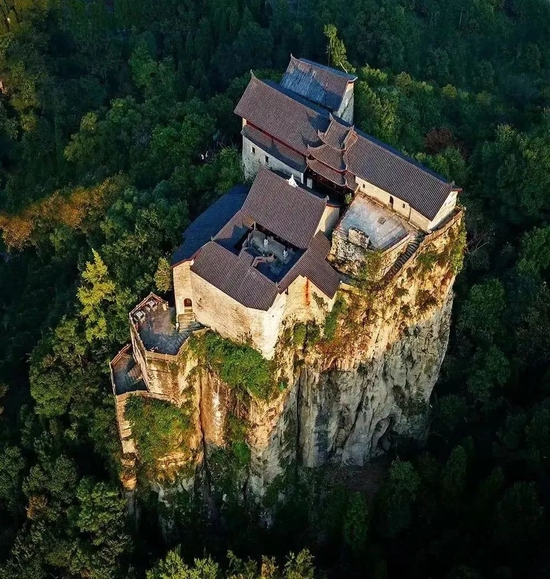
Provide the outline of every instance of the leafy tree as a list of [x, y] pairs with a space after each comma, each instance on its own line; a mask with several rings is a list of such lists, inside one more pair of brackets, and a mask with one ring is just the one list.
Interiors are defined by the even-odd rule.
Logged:
[[396, 460], [391, 465], [387, 480], [379, 495], [378, 510], [379, 529], [381, 534], [388, 537], [396, 537], [412, 524], [414, 513], [414, 504], [420, 488], [420, 479], [411, 462]]
[[93, 262], [87, 262], [85, 270], [82, 275], [85, 284], [80, 287], [77, 292], [78, 298], [82, 306], [81, 314], [84, 319], [86, 327], [86, 339], [90, 342], [99, 339], [103, 339], [107, 337], [107, 319], [105, 315], [105, 304], [113, 302], [116, 298], [116, 288], [114, 283], [110, 280], [107, 268], [101, 257], [97, 251], [93, 250]]
[[366, 548], [368, 530], [369, 526], [368, 515], [369, 515], [368, 508], [365, 498], [360, 493], [354, 493], [351, 498], [347, 508], [344, 523], [344, 539], [346, 543], [350, 548], [355, 556], [359, 556], [363, 554]]
[[442, 471], [442, 492], [444, 497], [447, 502], [452, 503], [460, 499], [465, 490], [467, 470], [467, 455], [465, 449], [461, 446], [456, 446], [453, 450], [449, 458]]
[[103, 482], [97, 483], [89, 478], [82, 478], [78, 486], [76, 496], [79, 502], [79, 508], [76, 517], [76, 524], [81, 534], [81, 545], [78, 553], [76, 566], [80, 567], [79, 572], [94, 577], [113, 577], [118, 575], [116, 561], [128, 548], [129, 539], [125, 527], [125, 516], [126, 505], [118, 490], [110, 487]]
[[336, 28], [333, 24], [327, 24], [324, 28], [324, 33], [328, 41], [328, 46], [327, 50], [329, 63], [334, 67], [341, 68], [346, 72], [354, 72], [354, 68], [350, 64], [347, 59], [347, 52], [344, 43], [338, 36], [338, 32]]
[[19, 448], [15, 446], [3, 447], [0, 456], [0, 498], [3, 506], [12, 512], [16, 511], [20, 504], [19, 502], [25, 465], [25, 461]]
[[155, 284], [158, 291], [163, 293], [172, 290], [172, 272], [171, 267], [169, 261], [165, 257], [161, 257], [158, 262], [158, 266], [155, 275]]

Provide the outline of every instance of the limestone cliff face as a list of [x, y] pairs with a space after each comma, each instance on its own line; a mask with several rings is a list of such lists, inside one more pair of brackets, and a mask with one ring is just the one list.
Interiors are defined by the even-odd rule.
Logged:
[[[280, 340], [276, 356], [278, 378], [289, 385], [280, 394], [267, 402], [252, 398], [237, 411], [247, 428], [246, 440], [251, 451], [250, 465], [243, 474], [245, 492], [258, 499], [292, 460], [308, 468], [330, 463], [340, 465], [364, 465], [371, 458], [388, 450], [399, 435], [420, 438], [424, 435], [429, 398], [437, 380], [448, 342], [453, 295], [452, 290], [455, 274], [452, 263], [459, 259], [461, 222], [460, 217], [435, 234], [428, 235], [396, 275], [386, 283], [367, 289], [344, 286], [339, 297], [347, 303], [336, 320], [336, 328], [332, 336], [311, 340], [294, 328], [287, 328]], [[208, 448], [225, 445], [222, 423], [235, 408], [235, 398], [230, 390], [212, 376], [202, 384], [201, 417], [204, 424], [206, 455], [204, 466], [208, 468]]]
[[274, 361], [274, 370], [279, 388], [268, 400], [241, 394], [223, 382], [206, 359], [190, 346], [184, 353], [183, 359], [165, 378], [174, 380], [174, 389], [180, 392], [174, 403], [180, 399], [191, 408], [190, 460], [178, 482], [181, 488], [206, 490], [209, 496], [222, 495], [220, 476], [229, 474], [240, 496], [260, 501], [271, 484], [291, 462], [309, 468], [333, 463], [340, 466], [365, 464], [373, 457], [388, 450], [399, 436], [423, 439], [428, 405], [448, 345], [455, 273], [462, 256], [462, 215], [458, 212], [446, 225], [426, 237], [380, 280], [342, 286], [335, 307], [322, 325], [287, 325], [280, 334]]

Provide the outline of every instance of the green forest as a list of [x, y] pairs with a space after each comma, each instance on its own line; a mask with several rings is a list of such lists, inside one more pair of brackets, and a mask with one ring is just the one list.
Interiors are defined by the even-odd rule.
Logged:
[[[113, 0], [0, 0], [0, 529], [0, 579], [92, 578], [206, 579], [347, 577], [477, 579], [541, 578], [550, 576], [550, 123], [550, 4], [543, 0]], [[357, 126], [424, 163], [461, 186], [468, 238], [464, 267], [456, 281], [451, 342], [430, 406], [430, 438], [422, 449], [403, 440], [393, 452], [374, 497], [330, 483], [320, 472], [304, 476], [289, 473], [286, 502], [275, 506], [271, 526], [261, 525], [256, 513], [229, 499], [224, 521], [211, 521], [202, 503], [182, 497], [169, 541], [158, 523], [161, 506], [152, 492], [142, 494], [139, 524], [128, 519], [119, 480], [120, 454], [108, 362], [128, 340], [128, 311], [151, 290], [166, 291], [168, 261], [188, 223], [224, 192], [243, 180], [240, 158], [240, 119], [232, 112], [253, 71], [261, 78], [279, 79], [292, 54], [356, 71], [355, 102]]]

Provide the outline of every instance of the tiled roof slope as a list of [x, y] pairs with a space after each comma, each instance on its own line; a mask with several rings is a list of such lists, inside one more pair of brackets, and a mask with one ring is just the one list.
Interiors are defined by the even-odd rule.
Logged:
[[[316, 232], [326, 206], [326, 200], [316, 196], [299, 186], [294, 187], [285, 179], [262, 167], [259, 172], [241, 209], [235, 213], [213, 238], [204, 245], [196, 254], [190, 270], [246, 307], [267, 311], [271, 307], [278, 293], [282, 293], [300, 275], [305, 276], [329, 297], [333, 298], [339, 283], [339, 276], [326, 260], [330, 247], [330, 242], [322, 232]], [[253, 255], [246, 250], [239, 249], [236, 245], [249, 230], [254, 222], [299, 249], [297, 260], [286, 273], [281, 273], [282, 278], [278, 282], [263, 274], [254, 264]]]
[[[239, 115], [269, 135], [305, 157], [312, 156], [307, 146], [318, 147], [324, 143], [334, 148], [345, 148], [344, 162], [348, 172], [367, 181], [402, 200], [430, 220], [435, 217], [454, 186], [442, 177], [386, 144], [324, 113], [312, 105], [307, 105], [298, 94], [293, 93], [288, 87], [282, 88], [273, 83], [262, 82], [253, 76], [234, 112]], [[319, 159], [326, 151], [319, 150], [316, 160], [340, 172], [342, 163], [338, 159], [336, 167], [330, 165], [332, 161]], [[346, 177], [347, 187], [354, 187], [354, 179]], [[327, 169], [326, 175], [333, 174]], [[344, 178], [337, 178], [342, 183]], [[317, 166], [320, 173], [322, 168]]]
[[318, 232], [313, 239], [309, 247], [293, 268], [289, 271], [281, 281], [279, 285], [279, 292], [284, 291], [297, 277], [301, 275], [307, 278], [322, 291], [332, 299], [340, 283], [340, 278], [338, 274], [325, 259], [332, 248], [330, 242], [322, 232]]
[[287, 180], [264, 168], [260, 168], [244, 204], [241, 212], [266, 229], [298, 248], [303, 249], [307, 248], [316, 231], [326, 206], [326, 201], [310, 193], [305, 189], [299, 186], [293, 187]]
[[435, 218], [439, 210], [446, 200], [454, 185], [407, 156], [367, 135], [358, 131], [358, 138], [355, 144], [346, 152], [345, 157], [349, 170], [357, 176], [406, 202], [421, 214], [431, 220]]
[[267, 311], [273, 303], [278, 292], [277, 284], [271, 281], [252, 266], [245, 253], [242, 258], [213, 241], [209, 241], [200, 251], [191, 267], [192, 271], [218, 289], [246, 307]]
[[[324, 145], [309, 148], [310, 158], [307, 163], [314, 171], [339, 185], [343, 184], [345, 180], [352, 189], [355, 185], [355, 180], [346, 178], [353, 174], [406, 202], [412, 207], [430, 220], [435, 217], [454, 186], [440, 176], [389, 146], [331, 116], [331, 123], [327, 130], [319, 135]], [[330, 170], [345, 172], [338, 175], [332, 174]]]
[[281, 86], [298, 94], [307, 99], [332, 111], [338, 111], [348, 84], [355, 81], [358, 77], [303, 59], [298, 59], [292, 56], [290, 62], [281, 82]]
[[174, 266], [183, 261], [192, 257], [194, 253], [213, 237], [224, 225], [228, 221], [237, 213], [242, 206], [247, 196], [248, 188], [244, 186], [239, 185], [223, 195], [190, 224], [183, 234], [183, 243], [175, 252], [172, 257], [172, 265]]
[[236, 114], [263, 131], [302, 155], [307, 156], [307, 145], [321, 143], [317, 132], [326, 130], [330, 122], [328, 114], [291, 96], [289, 92], [282, 89], [275, 83], [261, 81], [253, 75], [235, 110]]

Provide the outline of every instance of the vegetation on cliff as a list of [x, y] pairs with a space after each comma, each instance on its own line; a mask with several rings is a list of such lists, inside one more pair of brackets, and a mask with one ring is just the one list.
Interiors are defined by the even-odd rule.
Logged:
[[186, 408], [182, 408], [161, 400], [134, 396], [127, 401], [125, 412], [126, 417], [131, 424], [132, 434], [138, 450], [140, 464], [150, 476], [156, 479], [162, 478], [163, 470], [158, 465], [159, 459], [176, 454], [184, 453], [187, 449], [186, 440], [189, 432], [190, 420], [189, 412]]
[[[136, 530], [127, 528], [117, 484], [118, 442], [106, 362], [127, 338], [127, 311], [157, 284], [166, 289], [162, 271], [186, 224], [222, 192], [241, 180], [238, 147], [240, 126], [232, 111], [252, 67], [278, 76], [291, 53], [325, 62], [328, 39], [333, 63], [356, 69], [356, 114], [358, 127], [414, 156], [462, 186], [468, 233], [467, 259], [458, 280], [452, 341], [433, 402], [432, 433], [424, 453], [400, 444], [400, 457], [383, 477], [378, 494], [363, 490], [369, 505], [331, 481], [325, 493], [316, 479], [305, 484], [296, 471], [287, 481], [287, 502], [275, 513], [270, 534], [240, 507], [226, 513], [226, 521], [213, 526], [199, 506], [180, 509], [182, 556], [187, 563], [206, 551], [221, 559], [229, 547], [244, 556], [281, 555], [309, 546], [319, 565], [340, 576], [403, 577], [543, 577], [548, 575], [549, 480], [550, 248], [550, 115], [550, 4], [541, 0], [367, 0], [302, 2], [97, 0], [5, 0], [0, 7], [0, 321], [0, 378], [3, 412], [0, 417], [0, 578], [141, 576], [171, 545], [160, 544], [156, 513], [144, 504], [144, 523]], [[235, 384], [269, 392], [266, 370], [244, 351], [237, 355], [252, 377], [231, 370]], [[317, 341], [321, 333], [317, 325], [304, 331]], [[229, 354], [214, 344], [215, 359]], [[459, 269], [459, 250], [448, 257]]]
[[233, 388], [238, 398], [243, 399], [248, 395], [256, 396], [263, 399], [267, 399], [274, 393], [276, 386], [274, 375], [275, 367], [273, 363], [267, 360], [258, 352], [246, 344], [237, 344], [212, 332], [208, 332], [200, 336], [193, 336], [190, 341], [190, 347], [199, 360], [199, 368], [204, 366], [214, 372], [228, 385]]

